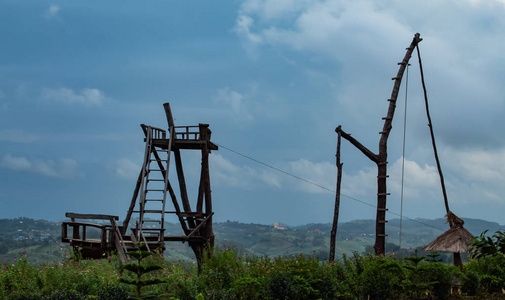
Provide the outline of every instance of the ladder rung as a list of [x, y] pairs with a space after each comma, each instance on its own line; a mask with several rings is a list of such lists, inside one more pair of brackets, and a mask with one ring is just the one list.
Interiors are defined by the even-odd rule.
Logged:
[[390, 193], [377, 193], [378, 196], [385, 196], [390, 195]]
[[148, 181], [160, 181], [161, 182], [166, 180], [163, 179], [148, 179]]
[[149, 169], [149, 172], [153, 171], [157, 171], [166, 172], [166, 170], [156, 169]]
[[168, 159], [159, 159], [161, 160], [154, 159], [150, 159], [150, 162], [159, 161], [168, 161]]
[[388, 211], [388, 209], [386, 208], [377, 208], [378, 211]]
[[148, 222], [153, 223], [161, 223], [161, 221], [157, 220], [143, 220], [144, 223]]
[[396, 76], [398, 77], [393, 77], [392, 80], [396, 80], [402, 77], [400, 76]]
[[163, 231], [166, 229], [164, 228], [156, 228], [144, 227], [146, 228], [141, 228], [142, 231]]
[[383, 117], [382, 120], [392, 120], [392, 118], [390, 117]]
[[165, 191], [162, 189], [147, 189], [146, 192], [153, 191]]
[[389, 99], [386, 101], [396, 101], [396, 99]]
[[161, 199], [145, 199], [145, 201], [155, 201], [162, 202], [165, 200]]
[[377, 176], [377, 178], [388, 178], [389, 176], [390, 175], [387, 175], [383, 176]]

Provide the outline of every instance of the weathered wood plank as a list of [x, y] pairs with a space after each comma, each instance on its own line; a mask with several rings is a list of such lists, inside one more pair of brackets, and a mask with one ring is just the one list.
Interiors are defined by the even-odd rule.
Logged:
[[67, 218], [82, 219], [87, 219], [106, 220], [119, 220], [119, 217], [117, 216], [112, 215], [96, 214], [84, 214], [67, 212], [65, 215]]

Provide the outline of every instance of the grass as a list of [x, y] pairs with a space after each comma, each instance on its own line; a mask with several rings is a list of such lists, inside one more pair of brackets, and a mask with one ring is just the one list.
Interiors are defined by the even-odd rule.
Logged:
[[[462, 282], [464, 293], [457, 296], [462, 299], [480, 299], [484, 298], [505, 299], [500, 289], [505, 287], [505, 259], [470, 260], [463, 272], [453, 266], [431, 262], [421, 258], [398, 260], [391, 256], [348, 255], [334, 262], [321, 261], [315, 252], [286, 256], [251, 256], [235, 248], [219, 247], [214, 250], [213, 257], [204, 264], [200, 274], [194, 262], [185, 260], [168, 260], [161, 257], [146, 258], [146, 264], [160, 266], [142, 276], [147, 280], [161, 283], [143, 287], [142, 294], [159, 295], [163, 299], [405, 299], [433, 297], [448, 299], [452, 281]], [[32, 255], [28, 252], [14, 257], [9, 255], [0, 268], [0, 299], [124, 299], [136, 294], [134, 287], [120, 282], [132, 277], [124, 271], [118, 259], [114, 257], [97, 260], [79, 260], [67, 254], [62, 260], [48, 263], [38, 263], [32, 260]]]

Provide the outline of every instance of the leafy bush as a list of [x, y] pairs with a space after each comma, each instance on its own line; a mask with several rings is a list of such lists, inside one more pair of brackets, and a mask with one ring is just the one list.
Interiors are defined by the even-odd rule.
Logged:
[[268, 298], [273, 299], [315, 299], [319, 298], [317, 293], [310, 285], [305, 278], [295, 275], [289, 273], [281, 272], [276, 272], [270, 276], [267, 288], [267, 294]]
[[461, 289], [462, 293], [463, 293], [470, 296], [474, 296], [478, 294], [481, 285], [480, 283], [480, 279], [479, 275], [475, 272], [466, 272], [466, 274], [463, 274], [461, 284]]
[[361, 287], [360, 296], [366, 299], [369, 297], [369, 299], [397, 299], [400, 297], [402, 290], [401, 283], [404, 278], [404, 270], [400, 263], [392, 258], [384, 257], [378, 257], [365, 265], [363, 272], [359, 275], [359, 282]]
[[446, 299], [450, 293], [452, 285], [453, 279], [454, 278], [459, 275], [459, 269], [453, 266], [448, 266], [442, 263], [438, 262], [429, 262], [420, 264], [418, 271], [420, 278], [422, 278], [424, 282], [432, 283], [430, 288], [434, 296], [438, 299]]
[[244, 277], [238, 279], [234, 281], [231, 291], [231, 294], [234, 299], [248, 299], [252, 300], [259, 299], [264, 299], [265, 295], [264, 293], [265, 289], [265, 281], [259, 278]]
[[479, 237], [475, 237], [473, 241], [469, 246], [471, 255], [473, 259], [477, 259], [487, 257], [501, 256], [505, 256], [505, 231], [496, 231], [492, 237], [486, 236], [487, 230], [482, 232]]
[[474, 256], [477, 258], [471, 260], [465, 267], [464, 274], [472, 274], [470, 273], [478, 274], [480, 281], [480, 289], [482, 293], [492, 294], [495, 293], [501, 293], [503, 288], [505, 290], [505, 256], [495, 252], [495, 255], [487, 254], [488, 255]]

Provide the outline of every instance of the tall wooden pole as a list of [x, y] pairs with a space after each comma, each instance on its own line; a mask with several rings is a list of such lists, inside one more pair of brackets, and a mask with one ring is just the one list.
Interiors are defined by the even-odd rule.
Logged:
[[386, 204], [388, 195], [386, 182], [387, 176], [387, 142], [392, 126], [392, 122], [396, 106], [396, 102], [401, 84], [402, 78], [412, 54], [418, 43], [422, 40], [419, 33], [416, 33], [402, 61], [398, 63], [400, 66], [396, 77], [392, 78], [395, 82], [389, 101], [389, 105], [387, 115], [383, 118], [384, 122], [383, 130], [380, 132], [381, 136], [379, 143], [379, 153], [375, 154], [368, 149], [348, 134], [341, 130], [340, 126], [335, 130], [341, 133], [342, 137], [346, 139], [370, 159], [376, 163], [378, 168], [377, 183], [377, 201], [376, 224], [376, 238], [374, 246], [375, 254], [380, 255], [385, 253], [385, 225], [386, 221], [385, 217], [387, 209]]
[[341, 186], [342, 170], [343, 163], [340, 162], [341, 135], [341, 131], [340, 130], [341, 126], [339, 126], [337, 132], [338, 136], [337, 143], [336, 160], [337, 172], [336, 193], [335, 200], [334, 215], [333, 224], [331, 232], [330, 250], [329, 257], [329, 261], [334, 261], [335, 259], [336, 236], [337, 232], [339, 214]]

